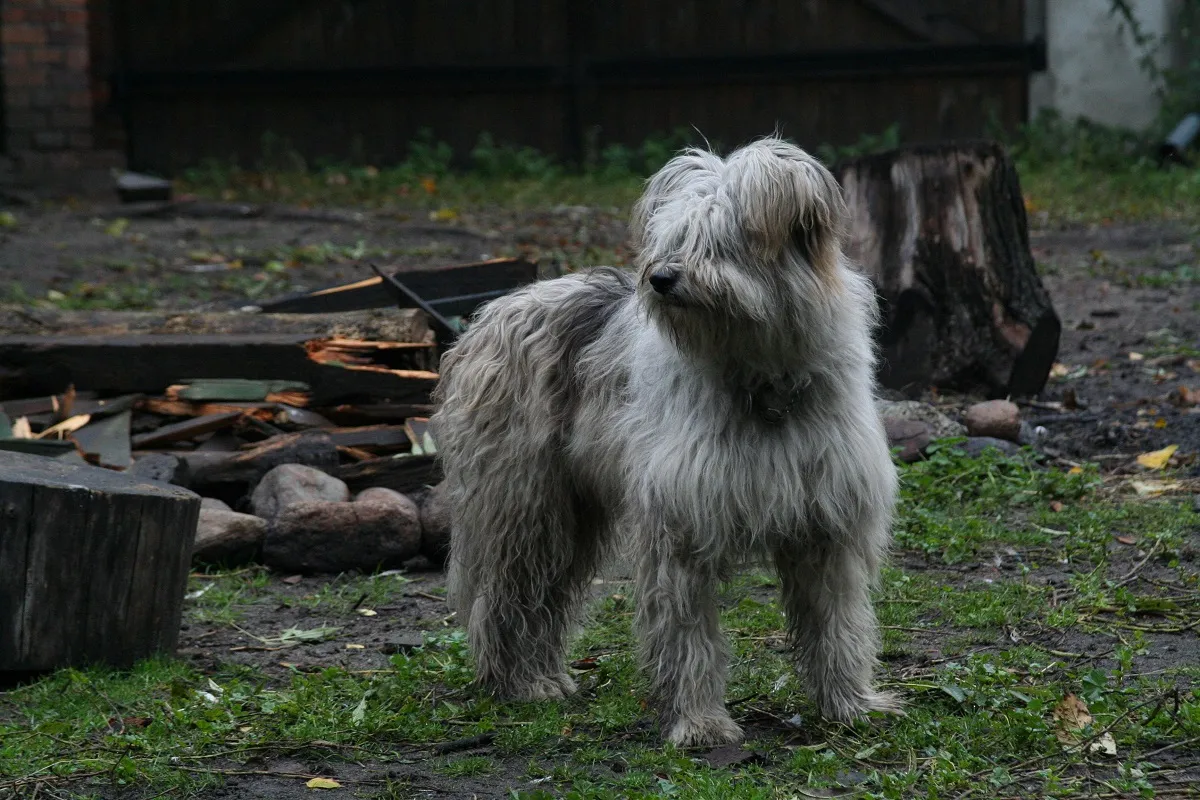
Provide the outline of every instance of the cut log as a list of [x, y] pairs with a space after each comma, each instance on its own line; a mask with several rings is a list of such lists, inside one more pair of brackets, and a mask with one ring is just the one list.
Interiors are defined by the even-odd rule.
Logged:
[[883, 303], [881, 384], [910, 393], [932, 386], [1003, 396], [1032, 396], [1042, 389], [1057, 354], [1061, 324], [1036, 271], [1029, 244], [1023, 199], [1016, 170], [1001, 146], [987, 141], [904, 148], [844, 163], [835, 168], [852, 213], [848, 253], [874, 281]]
[[122, 668], [158, 652], [172, 653], [176, 643], [201, 498], [186, 490], [109, 470], [16, 453], [6, 453], [0, 461], [0, 588], [0, 671], [33, 671], [100, 663]]
[[289, 464], [310, 466], [333, 475], [339, 463], [336, 448], [328, 435], [320, 431], [306, 431], [299, 433], [282, 435], [266, 440], [249, 450], [238, 453], [188, 453], [179, 455], [190, 464], [192, 488], [204, 487], [209, 490], [224, 485], [242, 489], [256, 485], [263, 476], [278, 466]]
[[442, 481], [441, 467], [435, 456], [384, 457], [340, 466], [330, 472], [345, 482], [355, 494], [371, 487], [383, 487], [405, 494], [418, 493]]

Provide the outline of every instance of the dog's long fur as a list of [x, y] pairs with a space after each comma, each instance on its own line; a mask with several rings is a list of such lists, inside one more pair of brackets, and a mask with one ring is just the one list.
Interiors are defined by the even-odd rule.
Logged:
[[[718, 627], [716, 588], [738, 565], [764, 559], [776, 567], [798, 666], [824, 716], [845, 721], [872, 709], [897, 710], [897, 700], [871, 686], [879, 644], [869, 592], [888, 542], [897, 479], [873, 399], [875, 299], [868, 281], [842, 255], [842, 228], [847, 212], [832, 174], [805, 152], [778, 139], [764, 139], [722, 158], [701, 150], [686, 150], [651, 178], [632, 216], [638, 276], [607, 268], [538, 283], [489, 304], [443, 361], [435, 426], [452, 512], [450, 598], [468, 632], [480, 684], [513, 699], [556, 698], [575, 690], [562, 662], [567, 641], [606, 546], [619, 536], [631, 540], [638, 554], [636, 627], [666, 739], [688, 745], [736, 741], [742, 733], [724, 708], [727, 651]], [[653, 288], [649, 277], [667, 270], [679, 276], [667, 292]]]

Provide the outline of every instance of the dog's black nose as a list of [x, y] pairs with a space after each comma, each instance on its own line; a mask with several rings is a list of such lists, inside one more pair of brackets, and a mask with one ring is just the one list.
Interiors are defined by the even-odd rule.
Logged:
[[665, 268], [653, 271], [648, 278], [649, 282], [655, 291], [661, 294], [666, 294], [678, 283], [679, 272], [673, 269]]

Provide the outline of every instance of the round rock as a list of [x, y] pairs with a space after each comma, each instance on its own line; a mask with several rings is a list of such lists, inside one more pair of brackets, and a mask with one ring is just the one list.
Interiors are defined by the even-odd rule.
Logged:
[[192, 558], [194, 563], [230, 565], [248, 563], [256, 559], [261, 548], [267, 532], [267, 522], [256, 516], [220, 508], [216, 504], [225, 505], [219, 501], [211, 504], [207, 497], [201, 507]]
[[343, 481], [312, 467], [295, 464], [286, 464], [274, 468], [265, 474], [252, 493], [250, 500], [254, 515], [269, 519], [274, 518], [289, 506], [304, 502], [344, 502], [350, 499], [349, 489]]
[[971, 405], [964, 414], [968, 435], [972, 437], [991, 437], [1016, 442], [1020, 434], [1021, 424], [1018, 405], [1006, 400], [993, 400]]
[[890, 418], [884, 418], [884, 424], [890, 448], [900, 448], [897, 458], [903, 462], [910, 463], [920, 459], [925, 447], [929, 445], [932, 440], [931, 429], [927, 423], [915, 420]]
[[270, 524], [263, 550], [263, 561], [272, 568], [297, 573], [336, 573], [350, 571], [370, 572], [377, 569], [398, 567], [418, 552], [420, 547], [420, 524], [416, 506], [408, 498], [398, 495], [405, 503], [376, 494], [362, 502], [299, 502], [286, 506]]

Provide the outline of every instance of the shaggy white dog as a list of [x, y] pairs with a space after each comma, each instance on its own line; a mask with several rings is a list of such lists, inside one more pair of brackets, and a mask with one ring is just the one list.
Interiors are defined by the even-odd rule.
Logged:
[[603, 269], [538, 283], [489, 304], [443, 361], [435, 426], [453, 515], [450, 573], [451, 600], [468, 632], [479, 683], [506, 697], [523, 700], [562, 697], [576, 688], [562, 661], [567, 641], [605, 547], [618, 538], [632, 541], [638, 558], [635, 626], [666, 739], [683, 746], [737, 741], [742, 733], [724, 706], [728, 651], [718, 627], [717, 587], [741, 564], [766, 561], [776, 568], [798, 667], [824, 716], [845, 721], [873, 709], [897, 711], [897, 699], [872, 688], [879, 640], [869, 591], [889, 542], [896, 478], [885, 434], [873, 402], [875, 298], [868, 280], [848, 264], [841, 247], [846, 208], [833, 175], [804, 151], [779, 139], [764, 139], [722, 158], [701, 150], [684, 151], [650, 179], [632, 217], [638, 275]]

